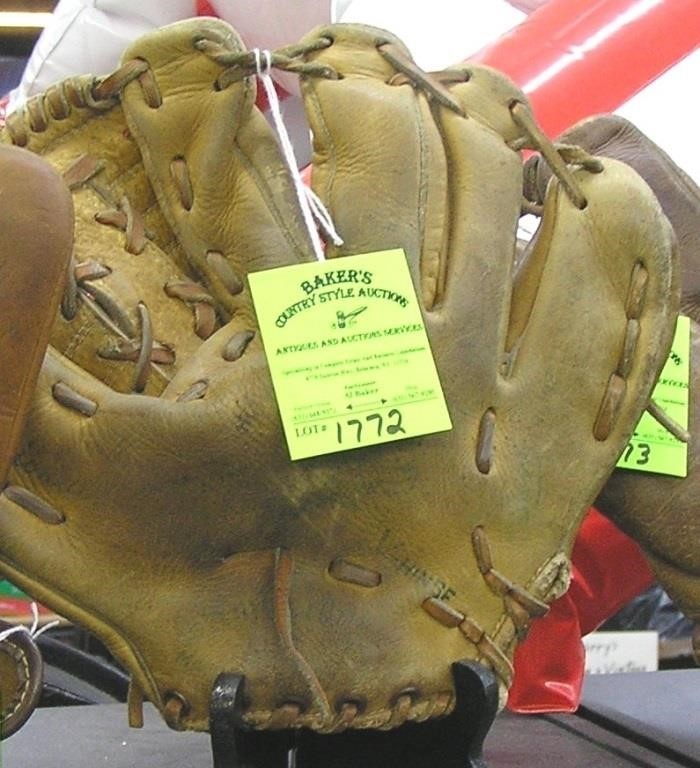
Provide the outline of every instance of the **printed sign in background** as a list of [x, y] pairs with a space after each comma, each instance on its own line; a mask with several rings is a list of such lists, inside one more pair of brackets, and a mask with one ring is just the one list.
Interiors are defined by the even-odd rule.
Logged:
[[451, 429], [451, 423], [403, 250], [394, 250], [296, 265], [250, 274], [249, 281], [291, 459], [298, 459], [352, 449]]
[[604, 674], [628, 672], [656, 671], [658, 667], [658, 632], [646, 631], [606, 631], [594, 632], [584, 637], [583, 641], [586, 651], [585, 670], [587, 674]]

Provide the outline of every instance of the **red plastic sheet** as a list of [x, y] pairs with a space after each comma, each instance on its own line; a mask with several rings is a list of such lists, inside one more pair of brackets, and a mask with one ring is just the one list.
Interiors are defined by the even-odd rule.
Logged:
[[469, 58], [492, 66], [508, 74], [527, 94], [539, 123], [553, 137], [588, 115], [613, 111], [700, 45], [700, 2], [696, 0], [551, 0], [510, 32]]

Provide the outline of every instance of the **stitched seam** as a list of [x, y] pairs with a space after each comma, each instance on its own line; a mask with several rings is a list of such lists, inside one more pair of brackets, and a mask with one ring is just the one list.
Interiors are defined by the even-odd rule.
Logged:
[[[162, 704], [159, 688], [145, 661], [135, 645], [124, 633], [120, 631], [112, 624], [97, 610], [85, 608], [75, 603], [61, 591], [50, 588], [41, 581], [31, 577], [16, 564], [13, 560], [3, 557], [0, 561], [14, 572], [8, 574], [8, 578], [14, 580], [18, 575], [28, 584], [46, 589], [46, 592], [55, 596], [70, 608], [74, 608], [82, 613], [88, 614], [93, 618], [109, 629], [126, 645], [143, 676], [148, 682], [149, 692], [154, 692], [156, 700], [154, 704], [160, 708]], [[68, 615], [68, 611], [59, 610], [62, 615]]]
[[29, 689], [30, 675], [30, 669], [27, 655], [22, 648], [14, 643], [8, 638], [7, 642], [16, 650], [18, 655], [12, 653], [12, 658], [21, 664], [25, 675], [24, 683], [20, 682], [19, 697], [14, 706], [8, 713], [4, 715], [4, 719], [6, 720], [15, 715], [22, 707], [27, 697], [27, 693]]
[[241, 161], [250, 178], [253, 180], [262, 200], [264, 201], [266, 209], [271, 213], [280, 231], [284, 238], [302, 260], [306, 260], [306, 254], [304, 245], [300, 242], [296, 238], [285, 223], [287, 217], [282, 214], [275, 202], [275, 197], [270, 194], [270, 190], [259, 173], [257, 168], [251, 163], [249, 158], [240, 146], [237, 137], [233, 146], [233, 150]]

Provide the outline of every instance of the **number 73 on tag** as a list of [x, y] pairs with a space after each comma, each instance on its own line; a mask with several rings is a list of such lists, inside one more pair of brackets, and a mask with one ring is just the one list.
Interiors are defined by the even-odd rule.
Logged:
[[[619, 468], [683, 477], [687, 477], [687, 444], [679, 440], [649, 414], [644, 412], [629, 442], [617, 463]], [[690, 321], [688, 317], [679, 316], [671, 350], [652, 395], [652, 400], [664, 410], [666, 414], [684, 429], [688, 427], [690, 362]]]

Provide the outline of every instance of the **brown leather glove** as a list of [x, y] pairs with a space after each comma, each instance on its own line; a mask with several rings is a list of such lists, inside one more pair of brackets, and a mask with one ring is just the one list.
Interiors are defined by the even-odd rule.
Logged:
[[[578, 522], [608, 476], [646, 403], [668, 351], [678, 304], [673, 234], [647, 186], [626, 165], [579, 156], [568, 166], [535, 126], [522, 93], [496, 72], [475, 66], [429, 76], [418, 69], [399, 40], [381, 30], [343, 25], [316, 29], [297, 46], [274, 56], [273, 64], [298, 72], [314, 137], [314, 183], [346, 244], [327, 256], [404, 247], [454, 427], [451, 431], [297, 462], [289, 462], [246, 280], [248, 273], [314, 258], [276, 142], [255, 106], [255, 58], [224, 23], [200, 19], [165, 28], [136, 41], [113, 76], [68, 81], [33, 101], [9, 123], [5, 138], [43, 154], [71, 180], [76, 205], [76, 271], [70, 311], [60, 317], [10, 486], [0, 498], [0, 560], [4, 573], [56, 610], [95, 631], [132, 672], [135, 682], [175, 728], [206, 729], [211, 685], [221, 671], [246, 675], [248, 723], [257, 728], [304, 726], [326, 732], [352, 727], [387, 728], [444, 714], [455, 703], [449, 664], [465, 657], [492, 667], [506, 693], [516, 639], [568, 585], [568, 555]], [[511, 273], [522, 194], [521, 146], [540, 148], [555, 166], [557, 178], [548, 191], [541, 229], [514, 291]]]
[[[700, 620], [700, 513], [697, 500], [700, 495], [700, 401], [697, 394], [700, 383], [700, 218], [700, 188], [662, 150], [629, 121], [617, 116], [601, 116], [582, 122], [560, 137], [561, 142], [580, 145], [592, 153], [624, 161], [640, 173], [654, 191], [673, 226], [679, 242], [681, 266], [682, 312], [691, 317], [691, 375], [689, 429], [691, 436], [689, 447], [688, 476], [684, 479], [619, 470], [614, 473], [595, 504], [618, 525], [641, 544], [657, 576], [682, 611], [697, 624]], [[542, 167], [531, 177], [542, 192], [548, 174]], [[696, 631], [694, 642], [696, 656], [700, 661], [700, 634]]]
[[68, 190], [58, 174], [46, 161], [22, 149], [0, 145], [0, 315], [0, 488], [4, 485], [8, 471], [21, 436], [24, 422], [64, 286], [72, 249], [73, 218], [72, 201]]
[[[22, 432], [65, 282], [72, 249], [73, 212], [70, 193], [56, 171], [43, 159], [22, 149], [0, 145], [0, 488], [4, 487]], [[38, 650], [28, 632], [14, 631], [4, 620], [0, 623], [0, 738], [7, 738], [26, 721], [38, 703], [42, 681], [42, 661]]]
[[0, 739], [5, 739], [17, 731], [27, 720], [38, 705], [42, 691], [43, 677], [43, 662], [40, 651], [29, 632], [19, 629], [4, 621], [0, 620], [0, 691]]

